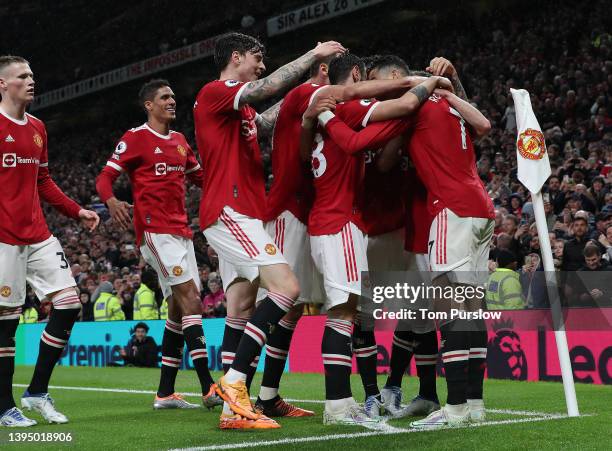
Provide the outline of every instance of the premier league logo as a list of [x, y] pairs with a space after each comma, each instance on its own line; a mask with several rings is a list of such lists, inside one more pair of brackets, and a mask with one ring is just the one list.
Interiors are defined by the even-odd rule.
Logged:
[[513, 321], [500, 321], [493, 324], [493, 329], [497, 334], [488, 342], [488, 357], [487, 361], [488, 371], [488, 377], [500, 379], [527, 380], [528, 373], [527, 362], [525, 353], [522, 349], [520, 336], [513, 329]]

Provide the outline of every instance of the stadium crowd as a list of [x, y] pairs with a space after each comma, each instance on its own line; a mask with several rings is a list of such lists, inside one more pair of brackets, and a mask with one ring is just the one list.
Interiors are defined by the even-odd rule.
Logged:
[[[553, 173], [544, 189], [545, 208], [556, 270], [606, 271], [612, 267], [612, 36], [604, 32], [603, 20], [607, 3], [598, 1], [568, 9], [548, 3], [536, 14], [522, 16], [520, 21], [508, 21], [500, 12], [479, 18], [477, 32], [458, 35], [452, 32], [456, 24], [451, 18], [439, 24], [436, 54], [446, 56], [454, 62], [471, 100], [491, 120], [492, 132], [477, 143], [478, 171], [496, 207], [495, 234], [490, 255], [490, 271], [499, 267], [516, 269], [522, 283], [525, 307], [543, 307], [537, 290], [545, 290], [542, 280], [538, 287], [533, 285], [534, 275], [543, 268], [531, 197], [517, 179], [515, 150], [516, 140], [516, 123], [510, 88], [525, 88], [530, 92], [534, 111], [544, 132]], [[144, 264], [135, 246], [133, 233], [116, 229], [95, 193], [95, 178], [123, 130], [111, 128], [57, 137], [50, 133], [51, 175], [65, 192], [83, 205], [90, 206], [101, 214], [102, 222], [96, 232], [91, 233], [46, 207], [46, 216], [51, 230], [62, 243], [85, 304], [83, 320], [91, 320], [91, 306], [103, 281], [111, 282], [127, 319], [131, 318], [133, 298], [141, 283], [140, 278]], [[225, 301], [217, 272], [218, 262], [214, 250], [208, 247], [201, 233], [196, 233], [194, 242], [202, 286], [202, 314], [206, 317], [225, 316]], [[188, 187], [187, 206], [193, 231], [199, 231], [197, 213], [201, 189], [192, 185]], [[177, 128], [193, 140], [193, 123], [188, 113], [178, 121]], [[115, 188], [119, 198], [130, 201], [131, 195], [128, 181], [124, 176]], [[361, 55], [381, 52], [376, 41], [354, 50]], [[394, 35], [385, 48], [407, 57]], [[44, 320], [49, 310], [44, 301], [38, 309], [39, 319]], [[418, 51], [406, 61], [427, 61]], [[264, 162], [269, 162], [269, 145], [264, 145]], [[34, 297], [30, 292], [27, 305], [35, 305]], [[161, 307], [163, 301], [158, 290], [157, 301]], [[579, 12], [588, 7], [588, 14]]]

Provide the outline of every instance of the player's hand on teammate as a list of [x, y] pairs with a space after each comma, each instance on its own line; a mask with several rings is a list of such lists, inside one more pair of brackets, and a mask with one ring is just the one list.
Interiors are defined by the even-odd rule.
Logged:
[[331, 111], [335, 110], [336, 104], [336, 99], [332, 96], [320, 96], [308, 107], [303, 116], [303, 121], [310, 121], [315, 122], [319, 114], [325, 111]]
[[99, 225], [100, 219], [97, 213], [91, 210], [81, 209], [79, 212], [79, 217], [81, 221], [87, 228], [91, 233]]
[[312, 50], [316, 59], [321, 59], [330, 56], [338, 54], [343, 54], [347, 49], [342, 46], [339, 42], [333, 41], [328, 41], [324, 42], [318, 42], [316, 47]]
[[451, 62], [447, 59], [443, 57], [434, 57], [430, 62], [429, 66], [425, 70], [436, 76], [452, 77], [457, 73], [455, 68]]
[[113, 197], [107, 201], [107, 205], [112, 219], [114, 221], [123, 229], [129, 229], [131, 224], [130, 209], [133, 206], [126, 202], [118, 200], [117, 198]]

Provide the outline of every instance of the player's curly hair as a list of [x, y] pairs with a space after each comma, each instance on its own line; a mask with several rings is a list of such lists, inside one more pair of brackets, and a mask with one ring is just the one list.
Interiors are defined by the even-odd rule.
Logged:
[[234, 51], [238, 51], [241, 55], [245, 55], [248, 52], [255, 53], [260, 52], [265, 55], [265, 47], [257, 38], [244, 34], [236, 32], [231, 32], [216, 41], [214, 55], [214, 61], [217, 68], [220, 71], [224, 70], [230, 62], [231, 56]]
[[366, 68], [363, 60], [358, 56], [347, 51], [343, 54], [332, 59], [329, 65], [328, 73], [331, 84], [337, 84], [347, 78], [355, 66], [357, 66], [361, 74], [361, 79], [365, 81], [366, 73]]

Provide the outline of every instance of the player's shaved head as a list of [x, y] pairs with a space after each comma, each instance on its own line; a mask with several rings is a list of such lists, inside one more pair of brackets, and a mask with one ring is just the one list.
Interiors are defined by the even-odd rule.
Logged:
[[368, 75], [373, 71], [376, 71], [382, 75], [390, 72], [394, 70], [398, 71], [401, 76], [406, 76], [410, 74], [410, 69], [406, 62], [401, 58], [395, 55], [374, 55], [368, 59]]
[[158, 90], [163, 87], [170, 87], [170, 83], [164, 79], [154, 79], [144, 84], [141, 88], [138, 95], [139, 105], [144, 109], [145, 102], [149, 101], [153, 101]]
[[235, 51], [244, 56], [247, 52], [256, 53], [260, 52], [265, 55], [265, 46], [256, 38], [242, 33], [232, 32], [217, 40], [214, 53], [214, 61], [216, 66], [219, 71], [223, 71], [229, 64], [233, 53]]
[[24, 58], [19, 56], [9, 55], [2, 55], [4, 56], [0, 56], [0, 74], [4, 72], [4, 70], [10, 66], [10, 65], [15, 63], [20, 64], [28, 64], [29, 66], [29, 62]]
[[338, 84], [344, 82], [349, 76], [354, 68], [357, 67], [363, 80], [365, 79], [366, 71], [364, 61], [356, 55], [349, 52], [347, 52], [339, 56], [334, 57], [329, 64], [329, 69], [328, 73], [331, 84]]

